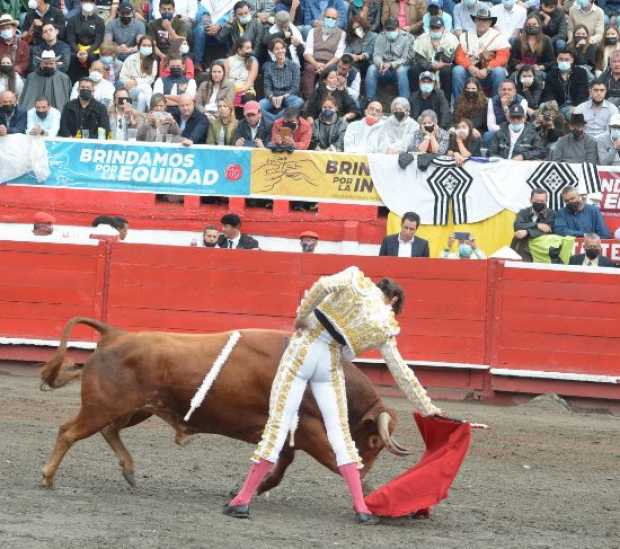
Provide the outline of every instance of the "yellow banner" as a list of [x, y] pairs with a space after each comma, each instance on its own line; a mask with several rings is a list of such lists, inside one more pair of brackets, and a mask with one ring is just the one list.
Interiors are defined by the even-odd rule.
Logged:
[[313, 201], [345, 201], [349, 203], [357, 203], [383, 205], [375, 189], [369, 170], [366, 156], [353, 154], [306, 151], [296, 151], [291, 154], [273, 152], [259, 149], [252, 152], [251, 195], [277, 198], [302, 199], [307, 198]]

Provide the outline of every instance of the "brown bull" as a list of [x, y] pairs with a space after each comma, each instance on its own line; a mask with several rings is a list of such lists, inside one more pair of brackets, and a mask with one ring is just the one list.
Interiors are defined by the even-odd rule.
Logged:
[[[280, 357], [287, 343], [287, 333], [269, 330], [241, 330], [241, 336], [200, 408], [195, 411], [188, 423], [183, 420], [193, 396], [231, 334], [193, 335], [153, 332], [128, 333], [93, 319], [75, 317], [67, 323], [57, 352], [41, 371], [42, 388], [58, 388], [81, 376], [81, 409], [76, 417], [61, 426], [53, 452], [43, 470], [42, 486], [51, 487], [57, 470], [65, 454], [75, 442], [100, 432], [117, 456], [125, 479], [134, 487], [134, 462], [119, 436], [121, 429], [140, 423], [152, 415], [158, 415], [176, 430], [176, 443], [182, 444], [188, 436], [197, 433], [219, 434], [254, 444], [258, 443], [268, 417], [269, 395]], [[408, 453], [392, 439], [391, 432], [395, 424], [394, 412], [386, 408], [370, 381], [359, 369], [348, 363], [344, 365], [351, 432], [364, 463], [363, 476], [367, 473], [384, 446], [394, 454]], [[276, 466], [260, 487], [261, 493], [278, 485], [296, 450], [303, 450], [337, 474], [335, 457], [329, 444], [319, 411], [311, 392], [307, 390], [301, 406], [294, 447], [285, 447]], [[97, 330], [102, 336], [96, 350], [82, 367], [63, 364], [70, 332], [76, 324], [85, 324]]]

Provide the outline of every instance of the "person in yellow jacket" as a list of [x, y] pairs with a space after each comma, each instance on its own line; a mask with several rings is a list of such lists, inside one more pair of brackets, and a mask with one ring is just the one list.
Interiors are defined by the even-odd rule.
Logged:
[[364, 502], [359, 471], [361, 460], [349, 430], [345, 384], [341, 360], [350, 360], [355, 356], [370, 349], [378, 349], [399, 386], [418, 410], [425, 415], [441, 415], [441, 410], [433, 405], [425, 390], [400, 355], [395, 338], [400, 329], [395, 316], [401, 310], [404, 297], [402, 289], [392, 280], [385, 278], [376, 284], [357, 267], [353, 266], [333, 275], [321, 277], [305, 295], [297, 311], [296, 330], [282, 357], [271, 389], [269, 417], [260, 441], [252, 459], [253, 463], [241, 491], [224, 507], [224, 513], [237, 518], [249, 518], [249, 505], [259, 485], [277, 461], [288, 434], [293, 435], [298, 421], [297, 413], [308, 382], [323, 417], [328, 439], [336, 456], [338, 468], [350, 490], [358, 523], [373, 524], [379, 521], [370, 512]]

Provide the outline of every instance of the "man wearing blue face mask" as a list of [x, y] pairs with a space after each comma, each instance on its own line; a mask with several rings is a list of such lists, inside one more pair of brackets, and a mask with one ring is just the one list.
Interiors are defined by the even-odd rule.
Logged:
[[546, 151], [538, 133], [533, 125], [525, 122], [525, 112], [523, 108], [520, 104], [514, 104], [510, 106], [508, 114], [508, 122], [501, 125], [499, 130], [493, 136], [489, 150], [489, 156], [515, 160], [532, 160], [545, 159], [546, 155]]
[[590, 37], [590, 43], [595, 45], [600, 43], [603, 38], [605, 26], [604, 21], [604, 13], [602, 9], [593, 4], [593, 0], [575, 0], [575, 2], [569, 11], [568, 18], [568, 41], [570, 42], [573, 38], [574, 29], [579, 25], [584, 25], [588, 30]]
[[424, 32], [429, 32], [431, 18], [437, 17], [442, 19], [445, 28], [448, 33], [452, 32], [452, 16], [443, 10], [444, 0], [428, 0], [428, 10], [426, 14], [424, 14], [422, 22]]
[[445, 95], [441, 90], [436, 89], [435, 80], [433, 74], [429, 71], [425, 71], [420, 74], [419, 81], [419, 90], [413, 93], [410, 99], [412, 107], [411, 116], [417, 120], [423, 111], [432, 110], [436, 115], [438, 120], [438, 124], [441, 128], [446, 129], [450, 126], [451, 121], [451, 117], [449, 105]]
[[555, 100], [565, 118], [570, 118], [573, 108], [587, 100], [588, 96], [588, 75], [585, 69], [574, 65], [574, 57], [572, 52], [568, 49], [559, 52], [557, 56], [557, 65], [549, 70], [546, 77], [541, 102], [546, 102], [551, 100]]
[[348, 3], [343, 0], [305, 0], [301, 2], [302, 18], [302, 24], [309, 27], [313, 27], [320, 22], [325, 12], [328, 8], [334, 9], [337, 13], [336, 19], [337, 25], [340, 29], [345, 29], [348, 15]]
[[497, 18], [496, 28], [509, 40], [513, 38], [518, 38], [526, 20], [527, 14], [527, 9], [513, 0], [502, 0], [501, 4], [497, 4], [491, 8], [491, 15]]

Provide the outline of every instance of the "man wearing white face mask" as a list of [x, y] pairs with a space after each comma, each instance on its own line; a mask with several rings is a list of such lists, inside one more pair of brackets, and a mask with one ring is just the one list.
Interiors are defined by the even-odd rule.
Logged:
[[30, 49], [28, 43], [24, 40], [17, 37], [16, 33], [18, 25], [17, 21], [13, 19], [11, 15], [7, 14], [0, 15], [0, 58], [7, 56], [12, 60], [15, 71], [24, 77], [27, 75], [30, 57]]
[[491, 8], [491, 15], [497, 18], [497, 22], [495, 28], [504, 35], [506, 39], [517, 38], [526, 21], [527, 13], [527, 9], [520, 4], [517, 4], [515, 0], [502, 0], [502, 3], [496, 5]]
[[263, 24], [254, 16], [250, 4], [245, 0], [241, 0], [234, 4], [233, 9], [234, 16], [231, 21], [222, 25], [216, 36], [217, 40], [232, 50], [236, 42], [242, 36], [252, 42], [252, 54], [258, 59], [262, 59], [264, 49], [263, 45], [264, 29]]
[[81, 5], [81, 13], [71, 18], [67, 24], [66, 33], [66, 40], [72, 50], [74, 57], [79, 52], [84, 52], [91, 57], [96, 55], [100, 46], [103, 41], [105, 32], [105, 24], [102, 18], [95, 14], [95, 4], [94, 0], [82, 0]]
[[[101, 61], [95, 61], [90, 65], [89, 74], [89, 78], [93, 84], [93, 98], [107, 107], [112, 103], [115, 87], [111, 82], [103, 78], [105, 67]], [[73, 87], [70, 98], [72, 100], [78, 98], [79, 92], [79, 82], [76, 82]]]
[[572, 7], [570, 8], [568, 16], [568, 41], [572, 41], [574, 29], [578, 25], [585, 25], [589, 32], [591, 44], [598, 44], [602, 41], [605, 27], [604, 22], [604, 13], [602, 9], [593, 4], [593, 0], [576, 0]]

